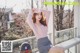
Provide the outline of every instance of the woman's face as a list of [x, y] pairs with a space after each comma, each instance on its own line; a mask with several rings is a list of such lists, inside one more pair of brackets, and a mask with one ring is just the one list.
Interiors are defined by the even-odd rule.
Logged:
[[42, 17], [41, 12], [39, 13], [37, 13], [36, 18], [37, 21], [40, 21]]

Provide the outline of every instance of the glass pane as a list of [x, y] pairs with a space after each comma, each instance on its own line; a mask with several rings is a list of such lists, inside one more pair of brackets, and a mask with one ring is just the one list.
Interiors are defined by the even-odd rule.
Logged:
[[55, 41], [57, 43], [55, 44], [63, 42], [72, 38], [74, 38], [74, 29], [76, 28], [70, 28], [68, 29], [63, 30], [59, 31], [56, 31]]

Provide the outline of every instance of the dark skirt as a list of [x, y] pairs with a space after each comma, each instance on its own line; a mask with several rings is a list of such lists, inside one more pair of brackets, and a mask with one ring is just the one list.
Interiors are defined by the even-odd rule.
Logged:
[[47, 38], [49, 37], [46, 37], [38, 39], [38, 43], [37, 41], [39, 52], [42, 53], [48, 53], [49, 49], [50, 49], [52, 44], [51, 43], [49, 39]]

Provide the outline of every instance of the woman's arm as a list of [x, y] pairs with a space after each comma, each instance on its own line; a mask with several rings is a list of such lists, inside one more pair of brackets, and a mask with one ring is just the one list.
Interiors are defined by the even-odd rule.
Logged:
[[36, 33], [36, 28], [32, 20], [33, 13], [32, 10], [30, 10], [26, 21], [32, 30]]
[[50, 16], [50, 11], [47, 11], [46, 14], [46, 20], [47, 24], [48, 24]]
[[48, 24], [50, 15], [50, 11], [44, 10], [42, 10], [43, 13], [46, 18], [45, 17], [46, 21], [47, 26]]

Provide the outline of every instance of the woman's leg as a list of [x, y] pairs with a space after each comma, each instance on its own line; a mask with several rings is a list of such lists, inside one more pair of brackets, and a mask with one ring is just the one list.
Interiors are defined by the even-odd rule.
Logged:
[[50, 48], [49, 52], [47, 53], [64, 53], [64, 49], [60, 47], [55, 46], [55, 47]]

